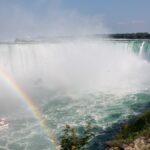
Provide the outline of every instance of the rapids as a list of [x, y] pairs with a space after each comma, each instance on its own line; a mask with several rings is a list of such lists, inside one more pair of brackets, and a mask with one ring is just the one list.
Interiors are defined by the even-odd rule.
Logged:
[[[65, 124], [73, 125], [79, 129], [86, 125], [86, 122], [91, 122], [95, 127], [94, 131], [96, 136], [89, 145], [90, 149], [102, 149], [104, 141], [112, 134], [111, 130], [108, 134], [108, 129], [112, 129], [114, 124], [119, 123], [139, 113], [147, 107], [150, 103], [150, 41], [146, 40], [103, 40], [94, 38], [92, 39], [78, 39], [74, 40], [70, 39], [58, 41], [40, 42], [26, 42], [2, 43], [0, 45], [0, 69], [2, 68], [12, 76], [16, 81], [32, 98], [39, 106], [45, 118], [47, 119], [49, 127], [54, 134], [54, 139], [58, 138], [62, 133]], [[0, 116], [8, 119], [10, 126], [8, 130], [0, 131], [0, 149], [17, 150], [46, 150], [50, 149], [51, 145], [48, 138], [44, 133], [38, 122], [30, 111], [18, 96], [14, 88], [12, 90], [0, 75]]]

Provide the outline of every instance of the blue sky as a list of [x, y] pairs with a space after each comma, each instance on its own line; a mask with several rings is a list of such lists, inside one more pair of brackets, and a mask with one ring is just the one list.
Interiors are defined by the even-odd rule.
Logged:
[[150, 21], [149, 17], [150, 13], [150, 0], [0, 0], [0, 21], [1, 19], [0, 28], [0, 39], [5, 38], [3, 39], [9, 38], [33, 36], [41, 36], [59, 35], [81, 34], [106, 33], [131, 32], [150, 32]]
[[144, 31], [150, 31], [150, 19], [149, 21], [150, 13], [150, 0], [81, 0], [76, 0], [72, 2], [73, 1], [68, 0], [64, 0], [64, 5], [62, 6], [66, 9], [74, 9], [82, 13], [90, 15], [95, 15], [99, 14], [103, 15], [104, 20], [107, 24], [107, 25], [110, 29], [111, 27], [114, 32], [124, 32]]

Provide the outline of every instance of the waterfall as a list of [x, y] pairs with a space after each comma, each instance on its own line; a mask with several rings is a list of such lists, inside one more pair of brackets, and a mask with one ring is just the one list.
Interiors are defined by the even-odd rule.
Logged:
[[92, 39], [88, 40], [80, 40], [72, 41], [70, 40], [62, 42], [50, 43], [44, 43], [40, 42], [36, 43], [22, 43], [4, 44], [0, 44], [0, 65], [8, 71], [18, 80], [24, 84], [28, 87], [35, 84], [40, 85], [46, 86], [54, 88], [83, 89], [90, 88], [102, 90], [118, 88], [122, 87], [124, 88], [130, 86], [135, 82], [136, 84], [143, 81], [147, 76], [138, 75], [141, 71], [149, 73], [147, 68], [149, 63], [145, 64], [145, 63], [140, 57], [144, 50], [144, 46], [145, 42], [140, 46], [139, 55], [137, 56], [129, 45], [130, 45], [130, 41], [104, 41]]
[[[82, 129], [86, 122], [92, 122], [95, 128], [94, 132], [96, 136], [102, 133], [102, 137], [106, 137], [105, 135], [110, 134], [110, 126], [126, 119], [132, 115], [139, 113], [149, 103], [150, 95], [150, 78], [149, 45], [149, 41], [141, 42], [136, 40], [132, 41], [122, 40], [107, 40], [103, 41], [98, 39], [88, 39], [69, 40], [58, 42], [38, 42], [0, 43], [0, 70], [2, 68], [12, 76], [21, 87], [36, 103], [39, 107], [47, 121], [48, 125], [54, 134], [60, 136], [66, 123]], [[8, 117], [10, 125], [9, 131], [1, 132], [0, 141], [3, 144], [0, 149], [7, 149], [11, 148], [18, 149], [48, 149], [50, 146], [48, 140], [40, 129], [38, 124], [27, 107], [23, 104], [21, 100], [3, 79], [0, 78], [0, 115]], [[101, 148], [103, 141], [98, 138], [97, 144], [98, 142]]]
[[143, 41], [141, 47], [140, 45], [139, 56], [141, 57], [143, 53], [145, 41]]

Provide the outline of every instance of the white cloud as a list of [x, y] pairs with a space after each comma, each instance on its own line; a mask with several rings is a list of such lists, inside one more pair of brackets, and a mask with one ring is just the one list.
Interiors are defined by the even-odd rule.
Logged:
[[145, 21], [141, 20], [132, 20], [131, 23], [134, 24], [145, 24]]
[[139, 24], [145, 24], [145, 21], [143, 20], [132, 20], [130, 21], [121, 21], [116, 23], [119, 25], [126, 25]]

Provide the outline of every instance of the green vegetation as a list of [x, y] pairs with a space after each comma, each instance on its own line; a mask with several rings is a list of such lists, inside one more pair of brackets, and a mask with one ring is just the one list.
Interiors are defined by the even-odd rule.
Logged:
[[118, 145], [122, 143], [129, 143], [129, 142], [134, 140], [135, 139], [143, 136], [148, 139], [149, 137], [150, 139], [150, 110], [148, 111], [147, 111], [138, 117], [134, 122], [125, 124], [122, 128], [120, 132], [116, 135], [115, 139], [112, 141], [111, 142], [112, 145]]
[[150, 39], [150, 34], [148, 33], [126, 33], [122, 34], [111, 34], [108, 36], [112, 38], [123, 39]]
[[[130, 122], [127, 123], [123, 125], [120, 131], [115, 137], [112, 141], [108, 141], [106, 144], [107, 146], [111, 148], [112, 147], [120, 149], [120, 148], [123, 144], [127, 144], [133, 143], [133, 141], [139, 138], [144, 137], [144, 139], [150, 139], [150, 110], [148, 111], [147, 111]], [[66, 125], [61, 138], [61, 150], [83, 150], [87, 149], [87, 146], [90, 141], [92, 138], [93, 137], [92, 128], [90, 124], [88, 124], [84, 129], [82, 135], [80, 135], [77, 129], [68, 125]]]
[[145, 32], [141, 33], [123, 33], [109, 34], [96, 34], [93, 36], [106, 38], [123, 39], [150, 39], [150, 34], [146, 32], [144, 33]]
[[79, 134], [75, 128], [68, 125], [65, 126], [67, 127], [65, 127], [63, 136], [61, 138], [61, 150], [82, 150], [86, 149], [86, 146], [88, 142], [89, 142], [93, 135], [92, 133], [92, 129], [91, 124], [88, 124], [84, 129], [83, 135], [82, 136], [80, 135]]

